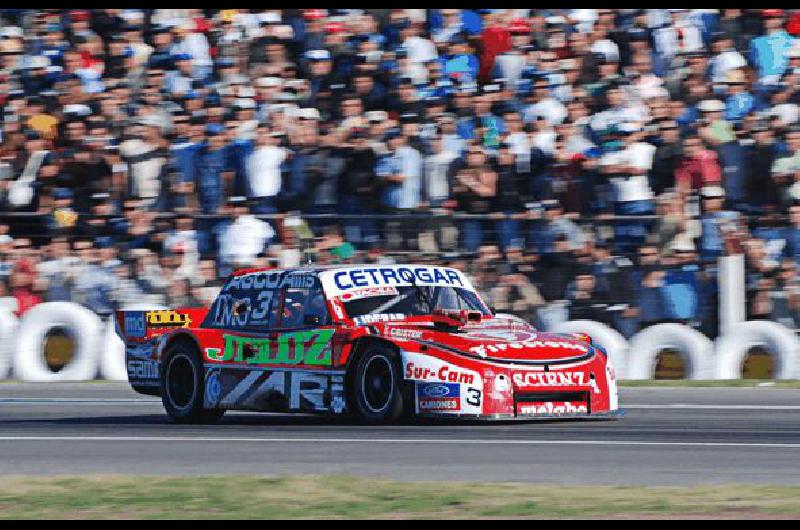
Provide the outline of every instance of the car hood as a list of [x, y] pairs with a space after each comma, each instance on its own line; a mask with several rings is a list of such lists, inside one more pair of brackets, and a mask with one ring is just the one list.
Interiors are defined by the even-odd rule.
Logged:
[[432, 325], [395, 323], [388, 323], [383, 327], [382, 334], [394, 341], [414, 341], [430, 347], [478, 358], [503, 362], [530, 364], [544, 364], [576, 362], [591, 358], [594, 354], [594, 349], [589, 342], [571, 336], [540, 332], [529, 326], [499, 319], [488, 319], [479, 323], [471, 324], [452, 332], [436, 329]]

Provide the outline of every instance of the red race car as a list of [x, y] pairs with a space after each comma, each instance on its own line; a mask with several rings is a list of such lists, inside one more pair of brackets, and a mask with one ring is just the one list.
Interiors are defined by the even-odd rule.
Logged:
[[586, 334], [560, 335], [542, 333], [514, 316], [493, 314], [462, 272], [451, 268], [419, 265], [311, 267], [286, 270], [243, 270], [232, 274], [209, 310], [199, 308], [152, 311], [117, 311], [115, 328], [125, 343], [129, 382], [137, 392], [161, 396], [168, 414], [177, 422], [209, 422], [220, 418], [226, 409], [353, 414], [369, 422], [390, 422], [407, 415], [487, 419], [529, 419], [547, 417], [616, 417], [618, 410], [616, 381], [605, 351]]

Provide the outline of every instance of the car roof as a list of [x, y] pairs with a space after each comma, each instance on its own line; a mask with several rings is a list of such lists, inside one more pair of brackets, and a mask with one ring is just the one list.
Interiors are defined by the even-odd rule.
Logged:
[[281, 273], [288, 272], [292, 273], [297, 272], [318, 273], [326, 271], [357, 269], [368, 267], [433, 267], [452, 268], [439, 265], [407, 264], [400, 263], [396, 264], [383, 264], [365, 263], [363, 264], [339, 264], [325, 265], [309, 264], [298, 267], [282, 268], [271, 268], [265, 267], [240, 269], [233, 271], [233, 276], [240, 276], [246, 274], [261, 272]]

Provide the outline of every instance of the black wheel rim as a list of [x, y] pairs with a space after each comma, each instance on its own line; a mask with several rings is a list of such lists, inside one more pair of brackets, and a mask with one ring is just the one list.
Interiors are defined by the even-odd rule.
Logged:
[[194, 368], [190, 360], [184, 355], [180, 355], [173, 358], [169, 366], [167, 376], [167, 389], [171, 403], [178, 409], [184, 409], [188, 407], [193, 399], [195, 394], [195, 377]]
[[388, 406], [393, 391], [394, 381], [394, 377], [389, 360], [382, 356], [376, 356], [369, 359], [365, 367], [363, 381], [362, 379], [364, 397], [367, 407], [373, 412], [380, 412]]

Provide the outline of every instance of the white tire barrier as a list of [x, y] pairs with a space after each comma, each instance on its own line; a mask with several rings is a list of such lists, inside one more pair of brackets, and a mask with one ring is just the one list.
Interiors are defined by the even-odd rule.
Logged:
[[627, 376], [627, 358], [629, 346], [627, 340], [618, 332], [605, 324], [599, 322], [587, 320], [574, 320], [572, 321], [562, 322], [554, 327], [550, 332], [557, 333], [585, 333], [591, 336], [591, 338], [606, 350], [611, 365], [615, 372], [617, 379], [625, 379]]
[[0, 380], [5, 379], [9, 374], [11, 355], [13, 348], [13, 344], [15, 336], [15, 330], [18, 323], [16, 316], [10, 310], [2, 309], [0, 312]]
[[[125, 346], [123, 342], [116, 333], [115, 327], [116, 323], [115, 315], [108, 319], [103, 340], [103, 349], [101, 353], [100, 367], [101, 377], [108, 380], [127, 381], [128, 379], [127, 368], [125, 358]], [[133, 304], [122, 308], [126, 311], [141, 311], [160, 310], [167, 309], [165, 306], [149, 304]]]
[[729, 334], [717, 338], [717, 379], [741, 379], [741, 370], [748, 351], [755, 346], [762, 346], [776, 357], [776, 366], [775, 379], [782, 379], [800, 378], [800, 340], [794, 332], [788, 328], [775, 322], [758, 320], [741, 323], [736, 325]]
[[[97, 372], [97, 351], [102, 323], [99, 317], [88, 309], [70, 302], [49, 302], [37, 305], [24, 314], [19, 322], [14, 354], [14, 371], [16, 378], [26, 381], [77, 381], [94, 379]], [[56, 327], [63, 327], [71, 334], [75, 341], [75, 350], [72, 358], [59, 372], [54, 372], [48, 368], [44, 356], [44, 340], [47, 332]]]
[[687, 379], [711, 379], [714, 374], [714, 346], [710, 339], [698, 331], [683, 324], [666, 323], [655, 325], [640, 331], [630, 341], [628, 356], [629, 368], [627, 375], [629, 379], [653, 379], [658, 355], [662, 351], [666, 349], [673, 349], [679, 351], [688, 362], [688, 370]]

